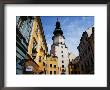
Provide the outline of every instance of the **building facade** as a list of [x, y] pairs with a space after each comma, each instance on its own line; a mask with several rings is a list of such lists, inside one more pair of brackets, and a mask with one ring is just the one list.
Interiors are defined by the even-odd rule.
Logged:
[[[32, 21], [31, 21], [30, 17], [22, 16], [17, 16], [16, 19], [16, 74], [23, 74], [24, 70], [24, 60], [27, 54], [27, 51], [29, 50], [27, 50], [29, 38], [29, 33], [30, 35]], [[27, 23], [28, 25], [28, 27], [24, 27], [26, 26]]]
[[48, 51], [47, 46], [47, 44], [45, 39], [45, 35], [44, 34], [42, 25], [41, 20], [39, 16], [21, 16], [19, 17], [18, 15], [17, 19], [16, 32], [16, 40], [17, 38], [16, 45], [16, 54], [17, 52], [16, 57], [16, 69], [17, 67], [16, 72], [18, 74], [29, 74], [33, 73], [36, 74], [45, 74], [45, 68], [46, 68], [44, 64], [46, 59], [47, 49]]
[[68, 68], [69, 60], [68, 53], [68, 49], [66, 45], [64, 40], [65, 38], [63, 35], [63, 31], [61, 30], [60, 23], [58, 20], [57, 18], [56, 27], [53, 33], [55, 35], [52, 37], [53, 43], [51, 46], [51, 51], [50, 51], [52, 55], [59, 57], [58, 58], [58, 64], [59, 70], [59, 74], [68, 74]]
[[83, 34], [80, 40], [80, 43], [78, 47], [80, 60], [80, 73], [83, 74], [94, 74], [94, 27], [92, 27], [87, 30], [88, 31], [83, 32]]
[[47, 50], [48, 50], [46, 41], [43, 29], [42, 24], [40, 17], [36, 16], [35, 15], [32, 26], [32, 31], [30, 35], [30, 38], [28, 48], [28, 53], [31, 57], [38, 65], [40, 69], [42, 72], [40, 73], [45, 74], [46, 74], [45, 68], [46, 68], [45, 64], [46, 64], [45, 60], [46, 61]]
[[80, 61], [79, 56], [78, 56], [74, 59], [73, 59], [70, 61], [68, 66], [69, 70], [69, 74], [80, 74], [80, 64], [79, 59]]
[[58, 74], [59, 74], [58, 59], [56, 56], [51, 55], [47, 55], [46, 66], [46, 74], [55, 74], [53, 75]]

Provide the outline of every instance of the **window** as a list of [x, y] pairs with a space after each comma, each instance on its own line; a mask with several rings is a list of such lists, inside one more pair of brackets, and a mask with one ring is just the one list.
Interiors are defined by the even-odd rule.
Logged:
[[60, 47], [63, 48], [63, 46]]
[[63, 53], [63, 51], [60, 52]]
[[88, 51], [90, 51], [90, 47], [88, 47]]
[[35, 53], [36, 49], [36, 42], [34, 40], [33, 44], [32, 53]]
[[62, 56], [63, 58], [63, 55]]
[[52, 67], [52, 64], [50, 64], [50, 67]]
[[56, 65], [54, 65], [54, 68], [56, 68]]
[[85, 63], [85, 68], [87, 68], [87, 66], [85, 62], [84, 65]]
[[43, 61], [43, 66], [45, 66], [45, 63]]
[[64, 63], [63, 59], [62, 62], [63, 63]]
[[36, 51], [37, 53], [36, 48], [36, 42], [34, 40], [32, 50], [32, 56], [34, 60], [36, 57]]
[[84, 69], [82, 64], [81, 67], [82, 72]]
[[54, 74], [56, 74], [56, 71], [54, 71]]
[[41, 62], [41, 56], [39, 56], [39, 62]]
[[47, 63], [46, 66], [47, 68]]
[[73, 71], [71, 71], [71, 74], [73, 74]]
[[50, 74], [52, 74], [52, 71], [50, 71]]
[[77, 67], [75, 63], [74, 65], [74, 69], [78, 68]]
[[64, 65], [62, 65], [62, 68], [64, 68]]
[[77, 74], [77, 71], [73, 72], [76, 74]]
[[87, 65], [89, 66], [89, 61], [87, 61]]
[[78, 71], [78, 74], [80, 74], [80, 71]]
[[65, 71], [63, 68], [62, 70], [63, 74]]

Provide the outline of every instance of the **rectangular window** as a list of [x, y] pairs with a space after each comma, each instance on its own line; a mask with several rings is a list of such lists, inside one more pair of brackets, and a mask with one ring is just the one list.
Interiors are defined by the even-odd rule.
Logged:
[[56, 65], [54, 65], [54, 68], [56, 68]]
[[64, 65], [62, 65], [62, 68], [64, 68]]
[[64, 63], [63, 59], [62, 62], [63, 63]]
[[63, 48], [63, 46], [60, 47]]
[[75, 71], [75, 74], [77, 74], [77, 71]]
[[41, 56], [39, 56], [39, 62], [41, 62]]
[[63, 53], [63, 51], [60, 52]]
[[73, 71], [71, 71], [71, 74], [73, 74]]
[[62, 56], [63, 58], [63, 55]]
[[74, 65], [74, 69], [78, 68], [77, 67], [75, 63]]
[[88, 47], [88, 51], [90, 52], [90, 47]]
[[87, 65], [89, 66], [89, 61], [87, 61]]
[[56, 71], [54, 71], [54, 74], [56, 74]]
[[50, 64], [50, 67], [52, 67], [52, 64]]
[[52, 71], [50, 71], [50, 74], [52, 74]]

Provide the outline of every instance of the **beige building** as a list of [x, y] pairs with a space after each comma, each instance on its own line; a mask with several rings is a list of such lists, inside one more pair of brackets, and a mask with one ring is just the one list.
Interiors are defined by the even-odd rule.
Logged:
[[88, 31], [83, 32], [83, 34], [80, 40], [80, 43], [78, 47], [80, 60], [80, 73], [83, 74], [91, 74], [89, 73], [94, 74], [94, 27], [92, 27], [87, 30]]
[[51, 55], [47, 55], [46, 66], [46, 74], [59, 74], [58, 59], [56, 56]]

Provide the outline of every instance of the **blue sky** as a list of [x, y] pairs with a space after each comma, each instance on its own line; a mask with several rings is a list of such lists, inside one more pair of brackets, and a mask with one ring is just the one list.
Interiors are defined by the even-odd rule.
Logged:
[[76, 56], [80, 54], [79, 53], [77, 49], [78, 44], [79, 46], [80, 39], [82, 35], [83, 32], [87, 30], [87, 29], [93, 25], [94, 25], [94, 16], [41, 16], [41, 19], [43, 27], [44, 33], [45, 35], [48, 48], [49, 53], [50, 52], [51, 46], [53, 42], [52, 40], [53, 32], [55, 29], [55, 25], [58, 17], [59, 22], [60, 20], [61, 28], [62, 30], [65, 38], [65, 42], [68, 48], [69, 52], [71, 52], [75, 54]]

